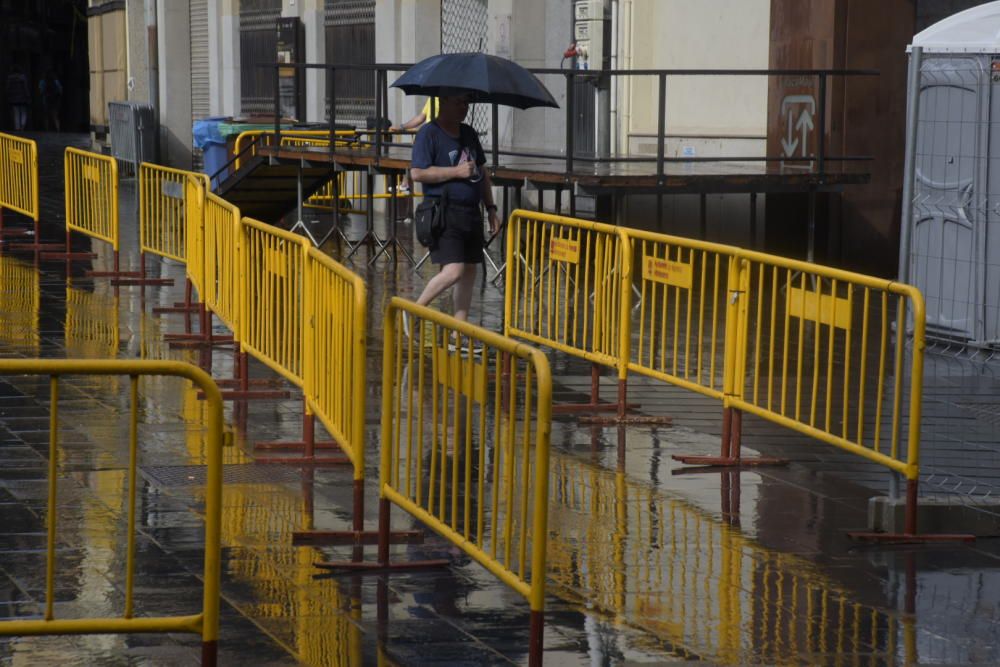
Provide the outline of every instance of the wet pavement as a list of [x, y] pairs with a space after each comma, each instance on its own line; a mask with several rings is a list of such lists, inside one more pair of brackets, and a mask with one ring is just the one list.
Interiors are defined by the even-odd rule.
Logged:
[[[679, 389], [635, 377], [629, 392], [646, 413], [673, 415], [674, 426], [596, 427], [561, 419], [553, 427], [545, 661], [551, 665], [654, 664], [698, 660], [719, 664], [999, 664], [1000, 655], [1000, 544], [988, 538], [966, 546], [859, 547], [844, 532], [866, 526], [866, 500], [885, 485], [886, 476], [828, 447], [748, 417], [745, 442], [751, 449], [792, 457], [789, 468], [685, 475], [671, 454], [718, 452], [719, 404]], [[223, 605], [220, 664], [285, 665], [466, 665], [527, 663], [528, 605], [484, 570], [432, 535], [421, 545], [393, 547], [400, 557], [446, 557], [453, 563], [447, 571], [399, 574], [386, 578], [323, 574], [314, 561], [350, 558], [350, 550], [292, 546], [292, 531], [311, 528], [337, 530], [350, 526], [350, 472], [346, 469], [253, 463], [253, 443], [301, 436], [301, 400], [253, 401], [245, 425], [226, 407], [234, 444], [226, 449], [223, 532]], [[65, 383], [61, 405], [60, 497], [56, 615], [63, 617], [121, 613], [124, 596], [124, 550], [127, 383], [114, 378], [78, 378]], [[0, 254], [0, 356], [171, 358], [199, 362], [198, 351], [170, 348], [163, 335], [184, 329], [184, 315], [151, 315], [152, 307], [181, 299], [183, 266], [154, 262], [153, 272], [177, 278], [174, 288], [111, 287], [107, 280], [85, 278], [79, 265], [67, 279], [62, 263], [34, 263], [31, 255]], [[202, 408], [192, 387], [176, 379], [144, 381], [140, 461], [137, 615], [192, 613], [199, 609], [205, 440], [199, 424]], [[43, 599], [48, 415], [47, 378], [0, 379], [0, 581], [5, 618], [37, 616]], [[996, 426], [990, 415], [991, 361], [935, 359], [928, 363], [930, 467], [985, 480], [995, 475]], [[199, 661], [198, 637], [180, 635], [0, 639], [0, 664], [190, 665]], [[348, 263], [370, 287], [367, 523], [374, 528], [381, 312], [390, 295], [414, 296], [431, 273], [381, 260], [370, 268], [364, 248]], [[61, 144], [49, 136], [41, 142], [43, 231], [54, 239], [62, 235]], [[569, 400], [589, 387], [589, 367], [554, 356], [558, 401]], [[123, 265], [137, 267], [133, 184], [122, 188]], [[474, 320], [499, 331], [503, 295], [489, 283], [474, 299]], [[963, 423], [938, 395], [987, 406]], [[220, 347], [211, 356], [214, 377], [231, 377], [232, 352]], [[94, 242], [97, 269], [109, 265], [107, 246]], [[394, 528], [417, 526], [396, 510]], [[378, 601], [386, 603], [388, 623], [378, 623]], [[264, 367], [252, 364], [253, 376], [274, 377]], [[331, 241], [326, 250], [342, 259], [343, 248]], [[968, 376], [978, 377], [979, 392], [970, 391]], [[935, 374], [932, 368], [969, 370]]]

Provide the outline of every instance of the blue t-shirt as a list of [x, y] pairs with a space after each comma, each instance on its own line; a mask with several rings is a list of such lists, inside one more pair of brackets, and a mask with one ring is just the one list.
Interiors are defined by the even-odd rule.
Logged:
[[434, 121], [424, 125], [418, 132], [415, 138], [412, 153], [411, 167], [421, 169], [434, 166], [441, 167], [451, 167], [467, 161], [473, 160], [477, 166], [472, 178], [451, 180], [444, 183], [422, 184], [425, 196], [441, 196], [444, 185], [447, 184], [449, 200], [469, 205], [477, 205], [481, 200], [481, 181], [483, 177], [482, 165], [487, 161], [475, 129], [465, 124], [460, 124], [461, 140], [451, 136]]

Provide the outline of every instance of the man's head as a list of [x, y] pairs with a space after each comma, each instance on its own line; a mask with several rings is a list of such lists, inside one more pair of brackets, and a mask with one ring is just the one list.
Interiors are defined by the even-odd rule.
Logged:
[[471, 94], [465, 93], [457, 93], [450, 95], [442, 95], [440, 98], [440, 104], [439, 117], [454, 122], [462, 122], [466, 118], [472, 98]]

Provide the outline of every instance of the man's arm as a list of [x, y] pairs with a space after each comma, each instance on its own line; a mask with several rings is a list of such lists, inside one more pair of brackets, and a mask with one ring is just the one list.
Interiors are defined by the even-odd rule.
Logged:
[[390, 127], [390, 131], [396, 131], [400, 130], [407, 131], [422, 126], [426, 120], [426, 116], [424, 113], [420, 113], [415, 116], [401, 125]]
[[487, 210], [489, 226], [491, 235], [496, 234], [500, 227], [499, 218], [496, 205], [493, 198], [492, 183], [489, 173], [484, 166], [482, 169], [483, 177], [480, 183], [481, 187], [481, 198]]
[[411, 178], [417, 182], [429, 184], [435, 184], [457, 179], [465, 179], [469, 178], [473, 175], [475, 165], [471, 162], [466, 162], [450, 167], [431, 166], [424, 168], [411, 168]]

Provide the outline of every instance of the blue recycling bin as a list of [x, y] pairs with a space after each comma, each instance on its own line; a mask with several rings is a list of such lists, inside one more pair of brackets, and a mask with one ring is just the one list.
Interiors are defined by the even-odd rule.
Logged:
[[[221, 123], [231, 120], [227, 117], [211, 117], [194, 122], [193, 127], [193, 147], [203, 150], [203, 172], [211, 177], [219, 173], [229, 161], [226, 139], [221, 135], [220, 128]], [[224, 176], [211, 179], [210, 187], [212, 191], [216, 191], [220, 181], [224, 180]]]

